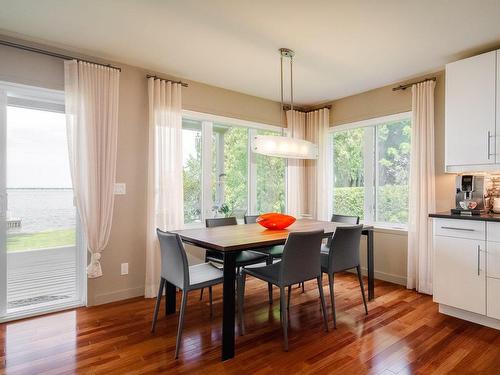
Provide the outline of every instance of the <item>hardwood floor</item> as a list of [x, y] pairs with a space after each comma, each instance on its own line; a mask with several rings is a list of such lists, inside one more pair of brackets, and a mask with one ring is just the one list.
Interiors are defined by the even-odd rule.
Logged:
[[[349, 273], [336, 277], [336, 293], [338, 328], [334, 331], [329, 308], [329, 333], [323, 332], [317, 289], [314, 282], [306, 283], [306, 292], [293, 288], [290, 311], [290, 351], [283, 353], [277, 293], [272, 308], [267, 303], [267, 284], [248, 278], [246, 293], [246, 336], [236, 338], [236, 358], [225, 362], [220, 362], [221, 326], [221, 288], [214, 289], [214, 319], [209, 319], [208, 297], [201, 303], [197, 292], [192, 293], [188, 303], [183, 340], [179, 360], [174, 360], [174, 355], [177, 315], [165, 316], [162, 308], [155, 335], [149, 333], [154, 301], [139, 298], [91, 308], [83, 308], [32, 319], [0, 325], [0, 373], [14, 374], [127, 373], [156, 373], [185, 374], [189, 373], [270, 374], [312, 373], [317, 374], [359, 374], [458, 373], [500, 374], [500, 332], [440, 314], [429, 296], [421, 295], [393, 284], [376, 281], [376, 300], [369, 303], [369, 315], [365, 316], [356, 278]], [[325, 277], [325, 292], [328, 300], [329, 296]]]

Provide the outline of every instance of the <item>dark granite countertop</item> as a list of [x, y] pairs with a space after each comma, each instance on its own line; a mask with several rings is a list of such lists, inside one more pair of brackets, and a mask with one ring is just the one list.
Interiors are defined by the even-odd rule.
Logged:
[[500, 222], [500, 214], [488, 213], [490, 214], [473, 215], [469, 216], [467, 215], [463, 215], [451, 214], [451, 212], [441, 212], [437, 213], [429, 214], [429, 217], [436, 218], [454, 219], [465, 220], [472, 220], [487, 221]]

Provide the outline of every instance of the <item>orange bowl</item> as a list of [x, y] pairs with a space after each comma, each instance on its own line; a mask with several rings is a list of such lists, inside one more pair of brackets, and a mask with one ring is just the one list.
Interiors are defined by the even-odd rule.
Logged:
[[257, 223], [264, 227], [268, 229], [275, 230], [284, 229], [293, 224], [296, 220], [293, 216], [277, 213], [267, 213], [261, 215], [256, 219]]

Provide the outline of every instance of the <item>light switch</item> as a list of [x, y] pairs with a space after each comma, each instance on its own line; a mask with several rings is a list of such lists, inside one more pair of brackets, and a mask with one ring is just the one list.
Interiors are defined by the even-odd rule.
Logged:
[[115, 183], [114, 188], [114, 194], [117, 195], [125, 195], [126, 193], [126, 184], [124, 183]]

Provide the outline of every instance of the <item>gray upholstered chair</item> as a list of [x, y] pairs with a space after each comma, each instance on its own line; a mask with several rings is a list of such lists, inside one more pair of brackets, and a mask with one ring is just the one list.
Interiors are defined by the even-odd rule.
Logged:
[[355, 225], [359, 224], [359, 220], [360, 220], [359, 216], [351, 216], [345, 215], [333, 214], [331, 220], [332, 222], [336, 222]]
[[[182, 241], [179, 235], [175, 233], [165, 232], [157, 229], [157, 234], [160, 242], [161, 260], [161, 276], [157, 299], [155, 306], [151, 331], [154, 332], [164, 287], [167, 281], [182, 290], [182, 297], [178, 327], [175, 354], [175, 358], [178, 359], [179, 348], [181, 340], [188, 293], [190, 291], [212, 286], [223, 282], [223, 272], [209, 263], [205, 263], [192, 266], [188, 266], [187, 258]], [[212, 298], [210, 298], [210, 312], [212, 315]]]
[[363, 225], [356, 225], [354, 226], [337, 227], [331, 241], [331, 245], [328, 252], [321, 252], [321, 267], [322, 273], [327, 273], [328, 275], [334, 327], [336, 328], [336, 318], [334, 292], [334, 274], [340, 272], [352, 269], [356, 269], [361, 291], [366, 315], [368, 312], [360, 266], [360, 258], [359, 254], [360, 240]]
[[[331, 222], [336, 222], [345, 224], [358, 225], [360, 220], [359, 216], [353, 216], [345, 215], [333, 214], [331, 220]], [[324, 252], [328, 252], [329, 250], [332, 238], [330, 237], [325, 245], [322, 245], [321, 251]]]
[[[268, 256], [264, 254], [258, 252], [252, 251], [240, 251], [236, 256], [236, 264], [237, 272], [239, 273], [240, 268], [245, 266], [263, 263], [268, 261]], [[216, 227], [234, 225], [238, 225], [236, 217], [226, 217], [224, 218], [212, 218], [206, 219], [206, 227], [209, 228]], [[224, 262], [222, 253], [209, 250], [206, 250], [205, 258], [205, 262], [211, 262], [222, 265]], [[200, 301], [203, 297], [203, 289], [201, 289], [200, 296]]]
[[275, 285], [280, 288], [280, 309], [284, 340], [284, 350], [288, 351], [288, 316], [286, 300], [285, 289], [294, 284], [309, 280], [316, 279], [318, 286], [325, 330], [328, 331], [325, 303], [321, 281], [320, 247], [324, 231], [299, 232], [294, 232], [290, 233], [284, 246], [283, 256], [281, 261], [267, 266], [255, 268], [243, 268], [241, 272], [241, 277], [238, 278], [238, 311], [240, 326], [240, 332], [244, 335], [244, 293], [246, 274], [251, 275], [262, 280]]

